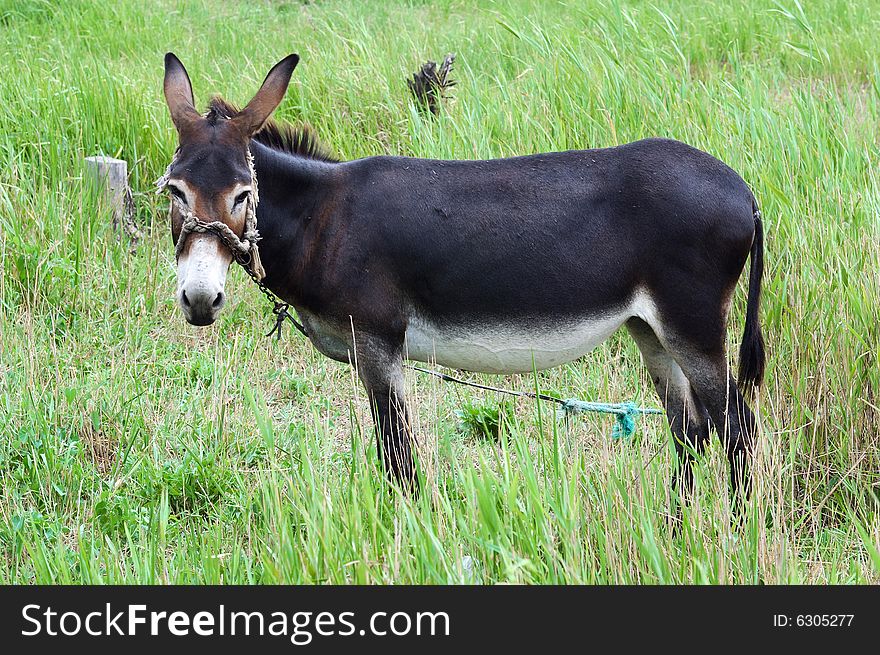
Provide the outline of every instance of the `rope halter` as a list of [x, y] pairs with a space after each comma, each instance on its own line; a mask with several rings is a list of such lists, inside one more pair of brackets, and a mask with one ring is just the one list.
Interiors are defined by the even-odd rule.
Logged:
[[[260, 258], [257, 242], [261, 239], [257, 226], [256, 210], [259, 200], [257, 179], [252, 152], [248, 147], [246, 159], [251, 179], [252, 190], [247, 199], [245, 229], [241, 238], [227, 225], [220, 221], [205, 221], [196, 216], [182, 201], [172, 194], [172, 208], [175, 203], [183, 218], [181, 230], [176, 246], [175, 259], [179, 259], [189, 233], [214, 233], [230, 250], [234, 259], [258, 280], [262, 280], [266, 276]], [[157, 194], [164, 192], [168, 185], [172, 170], [177, 161], [180, 151], [178, 147], [165, 172], [156, 182]]]

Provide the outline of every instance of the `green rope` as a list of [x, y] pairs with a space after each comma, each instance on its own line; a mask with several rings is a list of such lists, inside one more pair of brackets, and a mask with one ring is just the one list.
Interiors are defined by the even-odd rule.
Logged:
[[663, 410], [655, 408], [647, 408], [641, 407], [632, 402], [614, 403], [606, 403], [583, 401], [575, 398], [564, 400], [542, 393], [513, 391], [492, 386], [469, 382], [441, 372], [412, 365], [407, 366], [413, 370], [437, 377], [444, 381], [519, 397], [533, 398], [556, 403], [560, 405], [560, 413], [564, 416], [588, 412], [615, 414], [616, 422], [612, 432], [612, 439], [629, 438], [635, 431], [637, 417], [646, 414], [662, 414]]
[[662, 410], [655, 408], [649, 408], [641, 407], [632, 402], [612, 403], [591, 402], [572, 398], [561, 401], [561, 411], [565, 414], [577, 414], [587, 412], [614, 414], [616, 418], [616, 422], [612, 431], [612, 439], [630, 438], [635, 431], [637, 417], [644, 414], [663, 414]]

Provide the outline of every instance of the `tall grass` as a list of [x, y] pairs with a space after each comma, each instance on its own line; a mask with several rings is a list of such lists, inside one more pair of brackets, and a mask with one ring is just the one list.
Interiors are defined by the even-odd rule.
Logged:
[[[570, 582], [697, 583], [876, 582], [880, 577], [880, 363], [880, 187], [878, 179], [880, 8], [869, 2], [770, 0], [536, 3], [511, 1], [374, 3], [218, 2], [1, 1], [0, 18], [0, 303], [0, 582]], [[326, 360], [300, 339], [265, 340], [265, 304], [240, 272], [230, 273], [230, 303], [217, 325], [203, 330], [186, 325], [173, 303], [174, 271], [164, 200], [150, 193], [176, 143], [161, 95], [162, 54], [169, 49], [182, 56], [202, 103], [215, 91], [246, 102], [273, 63], [293, 50], [303, 57], [278, 117], [311, 123], [340, 156], [351, 158], [383, 153], [450, 158], [491, 157], [573, 148], [609, 146], [651, 135], [672, 136], [704, 149], [738, 169], [759, 197], [768, 235], [762, 316], [770, 352], [767, 385], [756, 401], [763, 426], [754, 499], [744, 528], [731, 530], [724, 456], [715, 444], [697, 468], [698, 492], [678, 536], [669, 531], [671, 451], [664, 421], [644, 418], [633, 440], [612, 442], [606, 417], [556, 421], [551, 407], [518, 401], [493, 441], [460, 429], [456, 410], [497, 407], [498, 398], [411, 375], [407, 379], [427, 491], [415, 502], [387, 490], [378, 471], [366, 402], [349, 368]], [[580, 361], [536, 376], [540, 388], [584, 398], [657, 402], [633, 342], [622, 333]], [[134, 252], [112, 232], [107, 212], [83, 177], [82, 157], [96, 152], [127, 159], [146, 238]], [[425, 119], [411, 104], [404, 79], [422, 60], [457, 53], [455, 96], [438, 119]], [[746, 295], [739, 289], [729, 343], [738, 344]], [[534, 388], [533, 377], [473, 378], [521, 389]]]

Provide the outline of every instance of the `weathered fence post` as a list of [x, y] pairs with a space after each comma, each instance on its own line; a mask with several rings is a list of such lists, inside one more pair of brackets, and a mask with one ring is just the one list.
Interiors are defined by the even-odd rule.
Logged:
[[113, 213], [113, 227], [118, 230], [120, 225], [135, 246], [142, 235], [135, 222], [133, 197], [128, 182], [127, 161], [99, 155], [85, 158], [86, 168], [103, 190], [108, 203]]

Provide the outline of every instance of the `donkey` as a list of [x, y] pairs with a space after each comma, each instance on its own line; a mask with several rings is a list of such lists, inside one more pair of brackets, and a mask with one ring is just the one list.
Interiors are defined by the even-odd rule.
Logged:
[[[273, 67], [254, 98], [241, 111], [215, 97], [204, 116], [196, 110], [190, 79], [180, 60], [170, 52], [165, 58], [164, 93], [180, 145], [163, 181], [171, 193], [171, 229], [177, 252], [177, 299], [188, 323], [211, 325], [225, 303], [224, 284], [230, 263], [244, 252], [261, 282], [295, 308], [315, 349], [332, 359], [355, 364], [370, 401], [381, 461], [389, 478], [413, 492], [418, 485], [404, 395], [403, 362], [407, 359], [471, 371], [503, 374], [551, 368], [579, 358], [625, 325], [637, 344], [666, 411], [679, 460], [672, 481], [684, 493], [693, 486], [692, 461], [716, 429], [725, 446], [734, 494], [747, 495], [757, 422], [740, 389], [761, 385], [766, 356], [759, 319], [764, 233], [755, 198], [741, 177], [725, 164], [703, 152], [675, 140], [649, 139], [610, 148], [560, 152], [482, 161], [451, 161], [379, 156], [342, 162], [330, 156], [310, 132], [269, 120], [283, 98], [299, 57], [291, 54]], [[725, 335], [732, 295], [749, 256], [751, 260], [746, 317], [737, 382], [729, 372]]]

